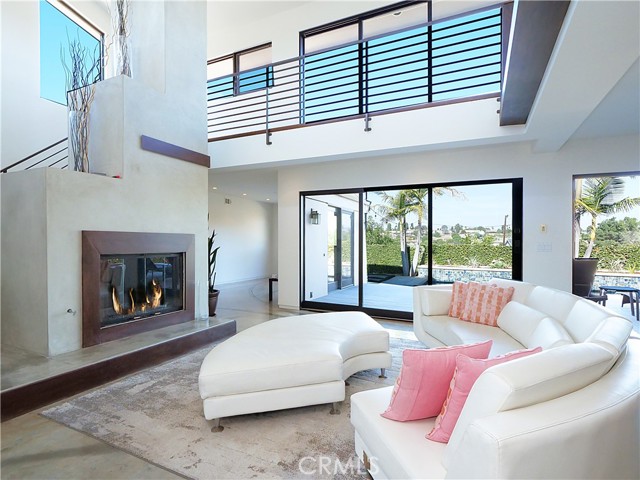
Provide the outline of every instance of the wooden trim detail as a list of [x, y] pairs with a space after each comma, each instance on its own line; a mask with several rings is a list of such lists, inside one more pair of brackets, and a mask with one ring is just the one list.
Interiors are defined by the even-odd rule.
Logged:
[[[87, 347], [138, 333], [193, 320], [195, 316], [195, 235], [190, 234], [149, 233], [90, 231], [82, 231], [82, 323], [83, 347]], [[100, 284], [100, 255], [117, 254], [132, 254], [175, 253], [184, 252], [184, 286], [185, 292], [184, 305], [182, 310], [105, 328], [100, 327], [100, 304], [99, 300]]]
[[154, 138], [145, 135], [141, 135], [141, 148], [144, 150], [156, 153], [198, 165], [203, 166], [208, 168], [210, 165], [210, 156]]
[[236, 321], [232, 320], [227, 322], [158, 344], [128, 353], [26, 385], [14, 388], [1, 392], [0, 397], [2, 422], [90, 389], [97, 387], [135, 372], [184, 355], [190, 351], [203, 347], [215, 341], [223, 339], [236, 333]]

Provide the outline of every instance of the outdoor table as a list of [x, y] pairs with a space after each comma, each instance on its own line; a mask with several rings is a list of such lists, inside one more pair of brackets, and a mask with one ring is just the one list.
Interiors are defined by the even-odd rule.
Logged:
[[601, 292], [620, 293], [629, 297], [629, 301], [631, 310], [631, 314], [636, 316], [636, 320], [640, 321], [640, 289], [632, 287], [620, 286], [615, 286], [603, 285], [599, 287]]

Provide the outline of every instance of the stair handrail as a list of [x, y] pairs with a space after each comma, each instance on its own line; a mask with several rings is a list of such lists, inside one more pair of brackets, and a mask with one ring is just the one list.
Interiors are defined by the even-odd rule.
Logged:
[[68, 140], [68, 136], [62, 139], [24, 158], [0, 170], [0, 173], [7, 173], [11, 169], [21, 164], [42, 153]]

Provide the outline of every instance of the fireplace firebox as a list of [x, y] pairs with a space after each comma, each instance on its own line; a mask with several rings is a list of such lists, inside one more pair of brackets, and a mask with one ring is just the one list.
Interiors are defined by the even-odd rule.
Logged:
[[194, 235], [180, 234], [113, 232], [84, 231], [82, 235], [83, 253], [83, 347], [89, 346], [134, 334], [194, 319]]

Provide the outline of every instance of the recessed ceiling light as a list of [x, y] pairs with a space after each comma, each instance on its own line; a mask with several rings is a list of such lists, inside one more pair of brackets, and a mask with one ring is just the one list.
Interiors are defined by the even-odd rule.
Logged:
[[217, 190], [218, 187], [214, 186], [213, 185], [212, 190]]
[[247, 196], [247, 193], [244, 193], [241, 195], [246, 196]]
[[266, 201], [270, 201], [270, 198], [266, 198]]

